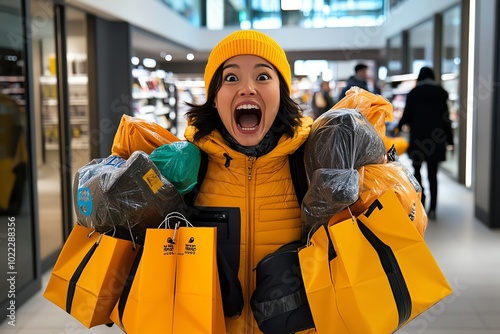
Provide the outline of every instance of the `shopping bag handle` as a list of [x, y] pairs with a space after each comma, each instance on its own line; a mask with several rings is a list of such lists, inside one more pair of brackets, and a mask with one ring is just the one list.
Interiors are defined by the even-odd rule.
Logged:
[[[137, 249], [134, 237], [129, 223], [127, 219], [127, 224], [130, 234], [131, 240], [133, 244], [133, 250], [135, 251]], [[99, 243], [102, 236], [103, 235], [107, 235], [111, 230], [110, 228], [109, 230], [102, 233], [101, 234], [99, 237], [98, 241]], [[116, 226], [113, 225], [112, 230], [113, 228], [113, 233], [111, 236], [111, 237], [115, 237], [116, 231]], [[94, 232], [93, 230], [89, 236]]]
[[174, 211], [166, 215], [164, 219], [160, 224], [158, 227], [159, 228], [163, 225], [165, 224], [165, 229], [170, 229], [170, 220], [176, 218], [180, 220], [172, 227], [176, 230], [179, 227], [181, 223], [185, 223], [186, 227], [194, 227], [193, 224], [189, 222], [189, 221], [182, 213]]
[[170, 224], [170, 220], [175, 218], [178, 219], [174, 226], [173, 225], [174, 232], [172, 237], [167, 240], [167, 242], [175, 244], [176, 234], [178, 229], [182, 223], [185, 223], [186, 227], [194, 227], [182, 213], [178, 212], [172, 212], [168, 214], [167, 214], [163, 221], [162, 222], [158, 227], [159, 229], [163, 225], [165, 225], [165, 229], [171, 229]]
[[[333, 225], [342, 221], [344, 221], [350, 217], [352, 223], [356, 223], [356, 218], [352, 212], [350, 206], [348, 206], [340, 212], [331, 217], [329, 222], [327, 223], [317, 223], [311, 227], [307, 235], [306, 243], [305, 244], [306, 246], [310, 246], [311, 244], [310, 240], [312, 235], [315, 232], [321, 227], [321, 225], [329, 226]], [[337, 219], [332, 222], [333, 217], [338, 217]]]

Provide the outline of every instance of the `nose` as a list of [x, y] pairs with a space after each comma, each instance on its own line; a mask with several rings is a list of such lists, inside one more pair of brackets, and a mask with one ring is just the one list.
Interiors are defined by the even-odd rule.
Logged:
[[247, 81], [243, 81], [240, 90], [240, 95], [243, 96], [250, 95], [254, 95], [256, 94], [255, 87], [252, 81], [250, 80], [245, 80]]

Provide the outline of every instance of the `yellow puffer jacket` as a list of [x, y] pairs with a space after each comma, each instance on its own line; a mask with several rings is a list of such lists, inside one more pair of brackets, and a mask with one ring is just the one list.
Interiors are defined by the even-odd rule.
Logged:
[[[249, 305], [251, 295], [255, 288], [255, 274], [253, 269], [264, 256], [274, 251], [282, 245], [301, 238], [301, 214], [290, 173], [288, 155], [294, 152], [308, 137], [312, 123], [312, 118], [304, 117], [293, 138], [281, 138], [277, 146], [269, 153], [258, 158], [249, 157], [230, 148], [224, 141], [219, 132], [215, 131], [195, 144], [208, 154], [208, 163], [207, 172], [196, 201], [196, 205], [207, 206], [239, 207], [241, 214], [241, 238], [239, 278], [242, 285], [245, 304], [242, 315], [236, 319], [226, 319], [226, 333], [243, 334], [260, 333]], [[196, 129], [189, 125], [185, 132], [185, 138], [192, 143]]]

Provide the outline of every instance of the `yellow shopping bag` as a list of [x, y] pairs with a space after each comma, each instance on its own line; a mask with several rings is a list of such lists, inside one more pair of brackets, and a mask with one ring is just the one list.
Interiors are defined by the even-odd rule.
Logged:
[[413, 225], [393, 190], [389, 190], [373, 203], [363, 214], [329, 226], [322, 226], [312, 235], [309, 245], [299, 251], [299, 256], [306, 292], [316, 328], [318, 333], [382, 334], [391, 333], [400, 328], [433, 305], [453, 292], [450, 286], [433, 257], [424, 240]]
[[114, 308], [110, 318], [115, 323], [124, 331], [129, 334], [140, 333], [172, 333], [175, 276], [176, 266], [176, 244], [174, 240], [175, 229], [149, 228], [146, 232], [145, 241], [142, 251], [142, 255], [136, 259], [120, 299]]
[[180, 213], [172, 212], [165, 219], [166, 229], [147, 229], [144, 247], [140, 261], [136, 261], [130, 272], [128, 281], [118, 302], [112, 312], [111, 319], [124, 331], [129, 334], [140, 333], [161, 333], [165, 334], [182, 333], [225, 333], [225, 326], [216, 260], [216, 227], [193, 227]]
[[138, 246], [134, 246], [133, 242], [97, 233], [93, 233], [93, 229], [87, 228], [76, 224], [64, 245], [54, 267], [43, 296], [60, 307], [79, 321], [88, 328], [98, 325], [111, 323], [109, 316], [121, 293], [134, 259], [138, 252]]
[[173, 333], [225, 334], [225, 324], [216, 258], [217, 242], [217, 231], [215, 227], [180, 227], [177, 232], [176, 242], [178, 247], [176, 277], [173, 323]]
[[138, 151], [143, 151], [147, 154], [151, 154], [156, 149], [162, 145], [181, 140], [164, 128], [159, 124], [142, 119], [138, 117], [134, 117], [123, 114], [114, 138], [110, 154], [118, 156], [124, 159], [128, 159], [133, 152]]

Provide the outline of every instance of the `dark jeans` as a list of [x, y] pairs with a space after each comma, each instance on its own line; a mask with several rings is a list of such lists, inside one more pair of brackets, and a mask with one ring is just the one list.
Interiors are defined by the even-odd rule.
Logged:
[[[427, 167], [427, 171], [430, 191], [430, 204], [429, 211], [435, 210], [437, 203], [437, 189], [438, 185], [437, 182], [437, 178], [438, 166], [439, 162], [435, 161], [426, 162]], [[414, 175], [417, 181], [422, 185], [421, 176], [420, 170], [422, 165], [422, 162], [413, 161]], [[422, 196], [423, 200], [425, 199], [423, 185], [422, 188]], [[423, 202], [423, 203], [425, 207], [425, 203]]]

